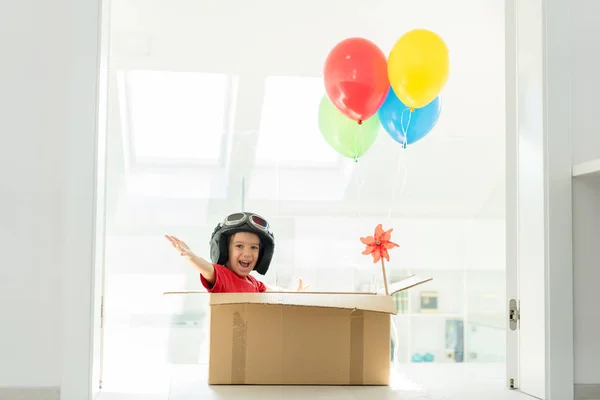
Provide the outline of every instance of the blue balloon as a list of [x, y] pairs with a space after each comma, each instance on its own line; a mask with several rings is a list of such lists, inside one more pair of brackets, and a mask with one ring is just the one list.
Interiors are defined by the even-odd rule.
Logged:
[[409, 108], [398, 98], [391, 87], [386, 98], [386, 99], [378, 111], [378, 115], [381, 125], [394, 140], [404, 145], [406, 136], [406, 145], [411, 144], [416, 142], [424, 137], [431, 131], [438, 121], [441, 111], [441, 102], [440, 95], [427, 105], [421, 108], [415, 109], [411, 112]]

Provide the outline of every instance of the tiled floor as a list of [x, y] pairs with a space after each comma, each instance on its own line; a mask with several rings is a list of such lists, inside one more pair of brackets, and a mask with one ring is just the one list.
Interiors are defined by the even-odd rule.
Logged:
[[504, 365], [468, 364], [413, 364], [400, 367], [399, 371], [393, 374], [390, 387], [329, 387], [307, 386], [207, 386], [206, 381], [206, 367], [197, 365], [165, 367], [161, 372], [155, 369], [151, 375], [139, 369], [129, 369], [121, 374], [122, 382], [107, 382], [99, 400], [223, 400], [227, 399], [244, 400], [248, 399], [275, 400], [285, 399], [294, 400], [306, 399], [317, 400], [333, 399], [348, 400], [374, 399], [381, 400], [483, 400], [510, 400], [531, 399], [533, 398], [505, 388]]

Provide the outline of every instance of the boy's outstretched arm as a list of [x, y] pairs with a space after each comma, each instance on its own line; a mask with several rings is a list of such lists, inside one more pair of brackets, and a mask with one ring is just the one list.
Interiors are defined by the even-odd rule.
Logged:
[[207, 261], [193, 253], [187, 244], [174, 236], [164, 235], [171, 243], [180, 253], [180, 255], [186, 257], [192, 263], [195, 268], [204, 278], [211, 285], [215, 283], [215, 272], [213, 264]]

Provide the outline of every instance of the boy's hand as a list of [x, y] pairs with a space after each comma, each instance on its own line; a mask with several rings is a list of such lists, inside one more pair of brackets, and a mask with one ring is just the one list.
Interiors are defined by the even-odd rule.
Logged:
[[305, 286], [303, 284], [303, 280], [301, 279], [299, 279], [299, 283], [298, 285], [297, 292], [303, 292], [307, 291], [310, 286], [309, 285]]
[[179, 252], [181, 256], [185, 256], [193, 264], [196, 269], [206, 280], [209, 284], [213, 285], [216, 279], [216, 275], [215, 270], [213, 264], [199, 257], [193, 253], [187, 244], [176, 237], [167, 235], [165, 236], [171, 243], [174, 248]]
[[174, 248], [178, 251], [179, 251], [181, 256], [192, 257], [193, 253], [187, 244], [176, 237], [174, 236], [165, 235], [166, 238], [170, 241]]

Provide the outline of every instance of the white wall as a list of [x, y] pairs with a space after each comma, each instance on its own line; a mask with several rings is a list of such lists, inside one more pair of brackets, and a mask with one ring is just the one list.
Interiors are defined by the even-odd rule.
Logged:
[[[573, 185], [573, 228], [574, 298], [575, 382], [581, 384], [600, 384], [600, 370], [599, 366], [600, 352], [600, 309], [598, 305], [598, 284], [600, 280], [600, 180], [596, 178], [574, 178]], [[600, 89], [600, 78], [597, 73], [600, 68], [600, 26], [597, 19], [600, 14], [600, 3], [596, 0], [572, 0], [572, 32], [571, 111], [572, 155], [574, 164], [600, 158], [600, 130], [597, 117], [599, 101], [597, 96]]]
[[92, 307], [93, 283], [92, 270], [96, 165], [98, 94], [99, 0], [91, 1], [66, 0], [50, 2], [24, 0], [17, 2], [3, 2], [0, 8], [0, 47], [2, 54], [0, 65], [0, 251], [3, 260], [0, 266], [0, 387], [55, 387], [44, 393], [45, 398], [55, 397], [60, 385], [62, 400], [90, 398], [89, 370], [91, 326], [90, 311]]
[[2, 2], [0, 8], [0, 47], [2, 54], [0, 65], [0, 254], [2, 258], [0, 265], [0, 386], [60, 386], [60, 347], [61, 289], [60, 268], [63, 249], [64, 221], [66, 131], [67, 41], [66, 10], [64, 2], [49, 2], [30, 0], [21, 0], [17, 2]]

